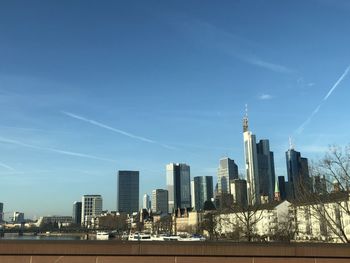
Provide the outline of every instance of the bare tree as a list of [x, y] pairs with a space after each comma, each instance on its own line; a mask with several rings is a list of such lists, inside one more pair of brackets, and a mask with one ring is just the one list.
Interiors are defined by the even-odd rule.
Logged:
[[323, 158], [318, 162], [312, 165], [310, 170], [313, 178], [320, 177], [324, 178], [325, 182], [324, 188], [321, 192], [316, 189], [307, 192], [303, 184], [298, 185], [297, 187], [304, 190], [300, 191], [301, 194], [296, 198], [296, 205], [308, 208], [310, 216], [317, 220], [320, 226], [319, 230], [322, 236], [329, 237], [331, 234], [337, 237], [342, 243], [350, 243], [350, 237], [345, 230], [346, 227], [350, 227], [345, 224], [344, 217], [350, 217], [349, 187], [350, 185], [350, 150], [349, 146], [343, 148], [334, 146], [332, 146]]

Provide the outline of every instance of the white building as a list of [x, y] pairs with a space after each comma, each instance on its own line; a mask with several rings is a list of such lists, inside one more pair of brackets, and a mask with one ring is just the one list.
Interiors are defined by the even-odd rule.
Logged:
[[349, 206], [350, 208], [349, 194], [345, 192], [341, 193], [340, 192], [322, 196], [315, 196], [315, 200], [296, 204], [295, 208], [296, 224], [298, 226], [296, 240], [312, 240], [317, 241], [340, 242], [346, 243], [346, 239], [350, 239], [350, 213]]
[[[278, 202], [262, 205], [256, 210], [252, 209], [248, 211], [243, 210], [231, 213], [225, 213], [218, 215], [218, 220], [217, 231], [222, 235], [236, 235], [236, 239], [244, 240], [246, 238], [246, 233], [249, 231], [252, 237], [259, 237], [266, 240], [272, 240], [279, 233], [285, 234], [292, 227], [288, 224], [292, 222], [291, 204], [287, 201]], [[250, 230], [247, 230], [249, 226]]]
[[243, 120], [243, 131], [244, 145], [245, 163], [246, 175], [247, 185], [248, 199], [248, 203], [252, 205], [260, 203], [259, 177], [258, 174], [258, 160], [256, 144], [256, 138], [254, 134], [248, 130], [248, 118], [247, 113]]
[[96, 217], [100, 216], [102, 212], [102, 199], [101, 195], [84, 195], [82, 198], [82, 213], [81, 222], [82, 226], [89, 227], [93, 227], [94, 223]]
[[141, 208], [148, 210], [151, 208], [151, 200], [149, 195], [148, 194], [144, 194], [143, 199], [143, 207]]

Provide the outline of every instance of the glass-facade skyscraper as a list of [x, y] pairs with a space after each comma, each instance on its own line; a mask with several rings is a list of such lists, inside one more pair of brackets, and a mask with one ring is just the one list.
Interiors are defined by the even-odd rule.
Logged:
[[170, 213], [179, 208], [191, 208], [190, 175], [190, 167], [186, 164], [180, 163], [174, 164], [176, 163], [171, 163], [166, 166], [166, 181], [168, 193], [168, 204], [169, 204], [168, 208]]
[[164, 189], [156, 189], [152, 191], [152, 212], [161, 214], [168, 213], [168, 191]]
[[291, 147], [286, 153], [286, 161], [288, 180], [288, 199], [294, 199], [298, 197], [302, 191], [311, 191], [311, 182], [309, 174], [308, 162], [307, 158], [302, 158], [300, 152], [296, 151]]
[[82, 202], [80, 202], [76, 201], [75, 203], [74, 201], [73, 208], [73, 223], [79, 225], [81, 224], [82, 208]]
[[194, 192], [195, 198], [194, 196], [195, 202], [195, 210], [198, 211], [203, 210], [205, 201], [210, 201], [213, 196], [213, 177], [211, 176], [197, 176], [199, 177], [194, 177]]
[[230, 193], [230, 181], [236, 179], [238, 179], [238, 167], [232, 159], [228, 158], [222, 158], [224, 159], [220, 159], [220, 161], [218, 171], [218, 193], [221, 194]]
[[134, 212], [138, 212], [139, 208], [139, 171], [118, 171], [117, 180], [117, 187], [118, 191], [117, 198], [117, 211], [123, 213], [131, 214]]

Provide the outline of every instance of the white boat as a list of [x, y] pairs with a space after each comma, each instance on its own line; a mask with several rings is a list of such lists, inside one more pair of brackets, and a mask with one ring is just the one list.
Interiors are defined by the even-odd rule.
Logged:
[[135, 232], [137, 233], [131, 234], [129, 235], [128, 240], [131, 241], [149, 241], [153, 240], [151, 235], [149, 234], [141, 233]]
[[96, 239], [99, 240], [108, 240], [109, 238], [109, 233], [104, 231], [98, 231], [96, 234]]

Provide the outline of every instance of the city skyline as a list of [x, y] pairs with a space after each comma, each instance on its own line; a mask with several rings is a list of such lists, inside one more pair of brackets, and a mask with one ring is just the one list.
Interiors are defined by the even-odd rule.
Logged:
[[[0, 32], [2, 39], [0, 46], [0, 109], [2, 113], [0, 117], [0, 174], [2, 181], [0, 200], [4, 205], [4, 211], [23, 211], [26, 217], [54, 214], [71, 215], [72, 203], [86, 194], [93, 193], [102, 195], [105, 209], [115, 210], [117, 170], [140, 170], [140, 196], [157, 188], [166, 188], [166, 164], [172, 162], [189, 164], [191, 168], [191, 176], [213, 176], [213, 182], [217, 181], [218, 160], [227, 157], [234, 159], [241, 173], [245, 175], [242, 135], [242, 118], [245, 104], [249, 104], [249, 129], [260, 139], [268, 139], [274, 153], [276, 176], [287, 176], [285, 153], [289, 148], [288, 137], [292, 136], [296, 150], [311, 161], [323, 156], [330, 144], [344, 146], [350, 142], [347, 101], [349, 97], [350, 36], [347, 32], [349, 6], [342, 2], [312, 1], [304, 3], [223, 2], [219, 5], [209, 1], [194, 1], [162, 3], [158, 1], [140, 2], [136, 5], [125, 3], [107, 3], [103, 4], [65, 1], [47, 3], [13, 1], [1, 4], [0, 12]], [[60, 196], [59, 200], [44, 198], [51, 195]]]

